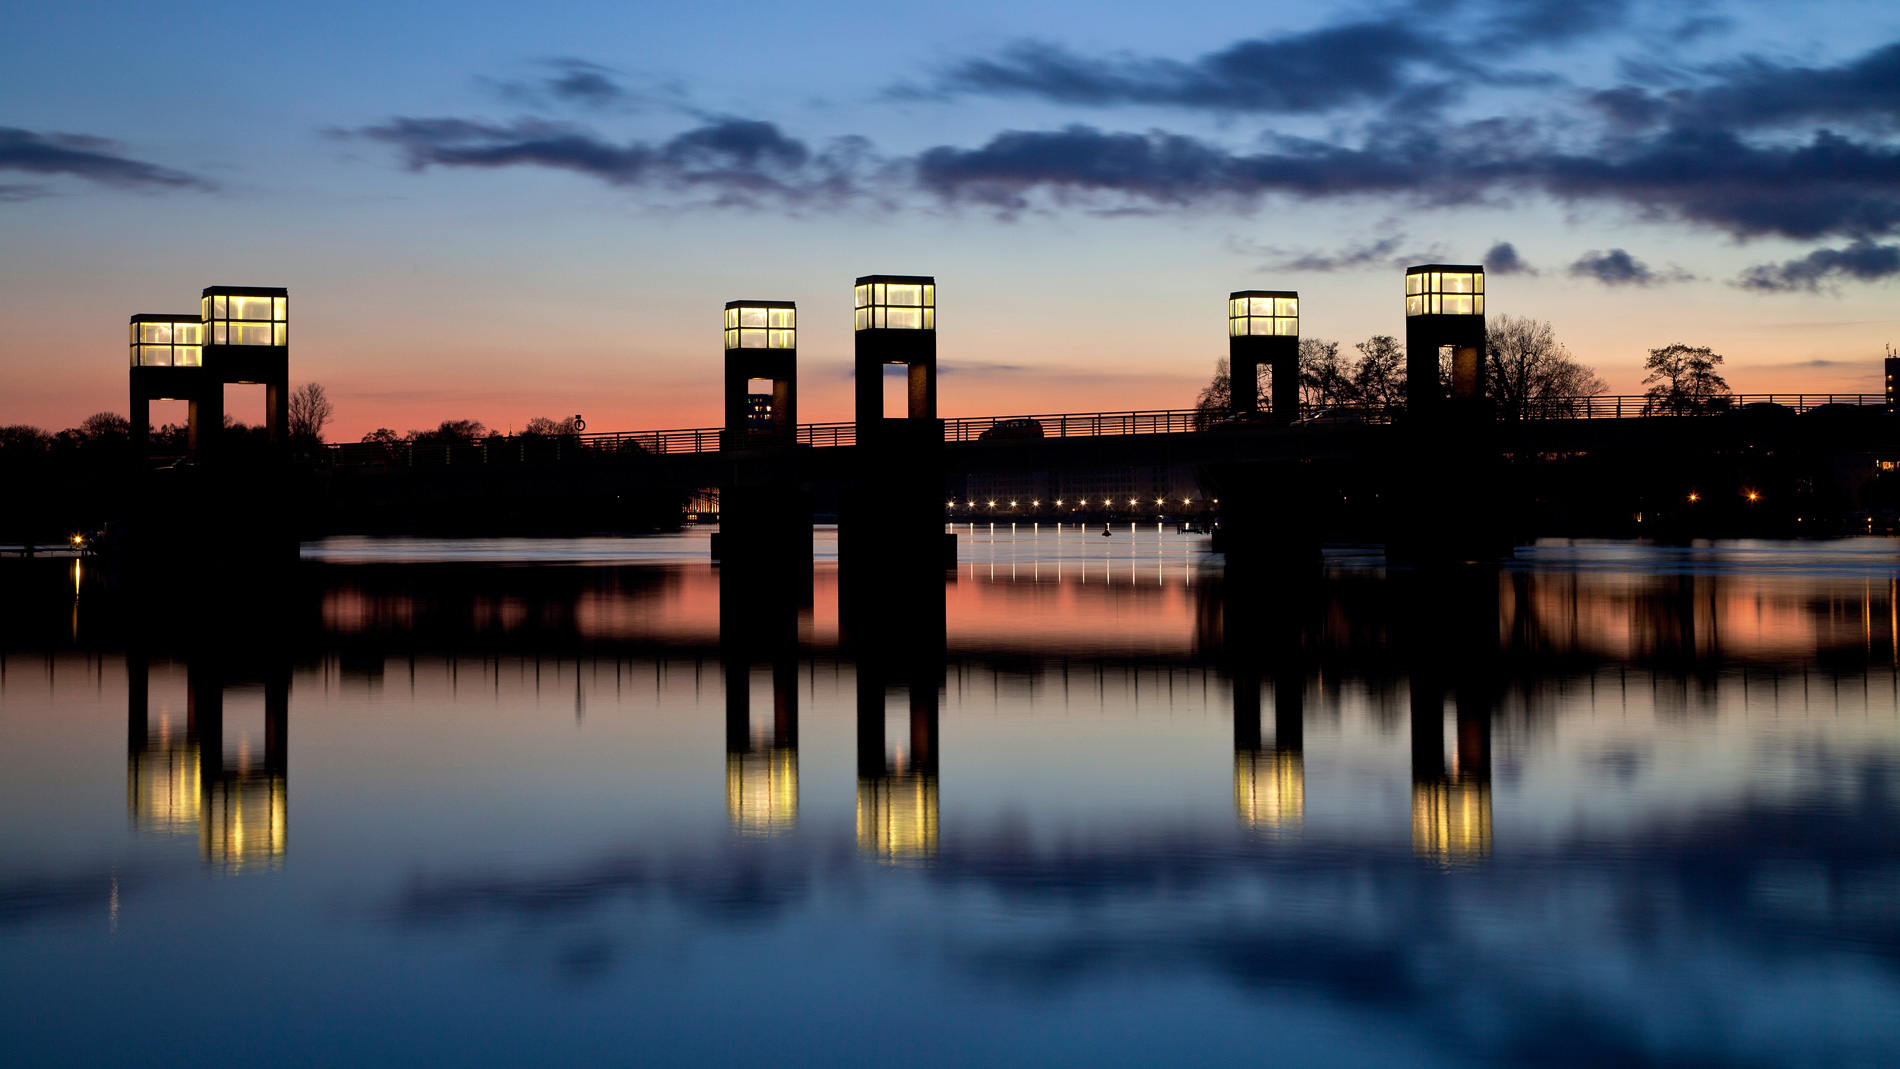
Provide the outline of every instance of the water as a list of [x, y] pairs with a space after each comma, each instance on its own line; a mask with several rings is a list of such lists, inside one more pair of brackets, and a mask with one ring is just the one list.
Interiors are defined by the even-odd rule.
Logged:
[[[964, 527], [941, 651], [890, 643], [861, 658], [839, 626], [835, 541], [823, 532], [810, 606], [788, 608], [796, 648], [721, 649], [719, 581], [698, 532], [657, 539], [460, 542], [337, 540], [314, 545], [279, 601], [287, 637], [251, 644], [239, 619], [221, 653], [71, 561], [9, 572], [0, 704], [0, 1039], [8, 1063], [513, 1064], [1465, 1064], [1882, 1065], [1900, 1062], [1900, 545], [1888, 540], [1655, 547], [1612, 543], [1534, 546], [1503, 569], [1434, 577], [1384, 569], [1376, 552], [1330, 551], [1323, 576], [1238, 588], [1196, 538], [1158, 528]], [[750, 712], [734, 720], [728, 690], [743, 687]]]

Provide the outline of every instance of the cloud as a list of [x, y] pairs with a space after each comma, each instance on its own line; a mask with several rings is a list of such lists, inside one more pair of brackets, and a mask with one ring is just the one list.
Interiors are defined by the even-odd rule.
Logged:
[[[1245, 112], [1317, 113], [1353, 104], [1388, 101], [1406, 92], [1441, 94], [1444, 87], [1427, 85], [1411, 73], [1421, 63], [1447, 64], [1454, 56], [1444, 41], [1414, 29], [1414, 21], [1395, 18], [1346, 24], [1277, 37], [1244, 40], [1190, 62], [1130, 57], [1103, 59], [1080, 56], [1054, 44], [1025, 40], [1006, 47], [997, 56], [964, 60], [943, 73], [933, 85], [934, 93], [1030, 96], [1061, 103], [1097, 106], [1144, 104]], [[897, 90], [898, 95], [916, 95], [914, 90]]]
[[1296, 252], [1270, 247], [1259, 250], [1269, 258], [1260, 270], [1278, 272], [1331, 272], [1366, 267], [1398, 266], [1400, 261], [1415, 262], [1429, 261], [1432, 256], [1417, 254], [1394, 258], [1405, 238], [1404, 234], [1388, 236], [1368, 243], [1350, 245], [1331, 253], [1318, 251]]
[[1606, 253], [1591, 250], [1569, 266], [1569, 273], [1574, 277], [1589, 277], [1608, 285], [1627, 285], [1646, 286], [1658, 279], [1648, 266], [1619, 247]]
[[[0, 171], [15, 171], [47, 175], [70, 175], [117, 188], [152, 190], [171, 189], [209, 190], [215, 187], [207, 180], [121, 155], [117, 142], [92, 136], [60, 133], [38, 133], [20, 128], [0, 127]], [[42, 192], [35, 186], [6, 186], [15, 196], [0, 199], [27, 199]]]
[[1761, 264], [1747, 269], [1736, 282], [1743, 288], [1765, 292], [1816, 291], [1825, 283], [1846, 279], [1872, 282], [1900, 275], [1900, 245], [1880, 245], [1862, 238], [1842, 249], [1820, 248], [1801, 258], [1777, 264]]
[[1738, 237], [1776, 234], [1789, 237], [1881, 233], [1900, 227], [1900, 152], [1820, 131], [1809, 144], [1754, 146], [1724, 132], [1671, 131], [1657, 136], [1614, 138], [1586, 148], [1560, 149], [1530, 123], [1490, 120], [1451, 127], [1422, 124], [1387, 124], [1358, 146], [1280, 137], [1263, 153], [1238, 153], [1196, 138], [1160, 131], [1121, 134], [1075, 124], [1056, 131], [1004, 131], [974, 150], [940, 145], [915, 159], [916, 184], [948, 201], [982, 203], [1012, 213], [1032, 207], [1031, 194], [1044, 191], [1060, 201], [1114, 195], [1160, 205], [1249, 204], [1270, 193], [1309, 199], [1397, 195], [1427, 206], [1468, 203], [1519, 193], [1545, 194], [1559, 200], [1620, 202], [1647, 217], [1707, 225]]
[[1591, 250], [1570, 265], [1567, 272], [1574, 277], [1592, 278], [1608, 286], [1628, 285], [1641, 287], [1660, 283], [1691, 280], [1693, 275], [1674, 268], [1661, 272], [1655, 271], [1623, 249], [1613, 248], [1606, 253]]
[[1709, 69], [1710, 80], [1703, 85], [1660, 92], [1629, 86], [1593, 93], [1590, 101], [1619, 122], [1632, 126], [1664, 125], [1694, 129], [1758, 129], [1805, 121], [1865, 122], [1890, 132], [1900, 120], [1900, 46], [1900, 42], [1880, 46], [1846, 62], [1830, 67], [1788, 66], [1753, 57]]
[[652, 79], [629, 76], [608, 66], [575, 57], [552, 57], [533, 65], [544, 72], [533, 77], [493, 83], [500, 96], [511, 102], [537, 108], [572, 106], [592, 111], [634, 112], [652, 109], [674, 110], [707, 118], [691, 105], [684, 89], [676, 83], [655, 83]]
[[891, 91], [898, 97], [946, 97], [966, 94], [1032, 97], [1058, 103], [1092, 106], [1149, 105], [1232, 112], [1315, 114], [1358, 105], [1392, 106], [1413, 113], [1433, 110], [1456, 97], [1462, 87], [1476, 83], [1551, 84], [1554, 76], [1505, 71], [1487, 64], [1524, 48], [1574, 40], [1627, 22], [1629, 0], [1441, 0], [1426, 19], [1411, 9], [1284, 34], [1247, 38], [1189, 61], [1137, 56], [1091, 57], [1045, 41], [1017, 40], [992, 55], [960, 60], [938, 75], [927, 90], [903, 87]]
[[1536, 275], [1540, 273], [1527, 262], [1521, 259], [1513, 243], [1500, 241], [1487, 250], [1482, 259], [1488, 274], [1503, 275], [1517, 274]]
[[394, 118], [383, 124], [335, 133], [339, 136], [365, 138], [397, 146], [411, 170], [422, 171], [432, 167], [491, 168], [525, 166], [571, 171], [617, 186], [652, 186], [681, 191], [709, 190], [720, 204], [751, 206], [768, 199], [787, 204], [855, 198], [862, 190], [858, 176], [867, 164], [866, 144], [860, 139], [841, 138], [819, 153], [769, 122], [727, 118], [706, 123], [658, 144], [639, 141], [616, 143], [569, 124], [526, 118], [507, 124], [461, 119]]

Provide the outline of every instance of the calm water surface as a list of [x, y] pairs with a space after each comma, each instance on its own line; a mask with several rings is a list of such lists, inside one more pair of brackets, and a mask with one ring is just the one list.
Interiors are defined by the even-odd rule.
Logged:
[[8, 604], [0, 678], [0, 1043], [8, 1064], [773, 1064], [1900, 1065], [1900, 544], [1886, 540], [1697, 546], [1543, 545], [1501, 568], [1432, 576], [1385, 568], [1376, 552], [1330, 551], [1324, 573], [1237, 584], [1199, 538], [1145, 527], [1098, 530], [966, 527], [937, 639], [884, 620], [840, 626], [834, 537], [822, 530], [810, 597], [760, 594], [756, 614], [783, 622], [722, 643], [720, 572], [707, 564], [704, 535], [560, 541], [335, 540], [313, 545], [282, 590], [227, 588], [223, 627], [184, 624], [180, 606], [137, 602], [87, 561], [0, 573]]

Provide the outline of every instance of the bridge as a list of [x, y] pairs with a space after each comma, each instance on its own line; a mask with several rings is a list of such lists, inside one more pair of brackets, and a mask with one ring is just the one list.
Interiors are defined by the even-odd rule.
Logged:
[[[132, 395], [136, 430], [152, 397], [190, 399], [190, 463], [154, 473], [146, 497], [146, 536], [201, 541], [210, 531], [258, 531], [257, 512], [284, 514], [300, 532], [433, 530], [455, 534], [647, 529], [679, 523], [685, 501], [707, 488], [720, 489], [720, 559], [807, 563], [813, 515], [839, 518], [842, 560], [868, 554], [949, 563], [943, 552], [915, 548], [945, 537], [944, 525], [1011, 502], [1019, 515], [1084, 519], [1177, 515], [1221, 524], [1226, 549], [1311, 561], [1324, 537], [1384, 541], [1394, 553], [1492, 558], [1516, 536], [1555, 531], [1554, 511], [1587, 500], [1596, 526], [1618, 515], [1710, 530], [1775, 514], [1781, 523], [1839, 523], [1857, 489], [1900, 457], [1890, 365], [1888, 393], [1554, 397], [1512, 406], [1486, 396], [1483, 266], [1422, 265], [1405, 272], [1407, 361], [1404, 402], [1315, 411], [1300, 404], [1298, 292], [1238, 290], [1227, 301], [1233, 398], [1225, 412], [1172, 409], [938, 417], [934, 277], [866, 275], [854, 284], [855, 419], [799, 423], [796, 305], [781, 301], [730, 301], [725, 309], [724, 424], [718, 427], [339, 444], [293, 454], [287, 436], [289, 294], [280, 288], [207, 287], [198, 314], [133, 316]], [[243, 471], [216, 441], [225, 383], [265, 382], [275, 462]], [[1074, 488], [1094, 472], [1167, 471], [1166, 492]], [[904, 412], [884, 412], [884, 372], [890, 363], [906, 369]], [[1717, 518], [1719, 500], [1746, 490], [1749, 514]], [[1023, 493], [977, 492], [1011, 479]]]
[[[329, 466], [393, 465], [407, 467], [459, 464], [502, 464], [544, 462], [579, 462], [609, 458], [717, 454], [724, 452], [725, 427], [577, 433], [557, 435], [513, 434], [454, 440], [429, 439], [392, 442], [329, 443], [312, 459]], [[1034, 422], [1035, 432], [999, 437], [994, 444], [1144, 435], [1229, 434], [1252, 426], [1231, 423], [1197, 408], [1057, 413], [1030, 413], [946, 418], [942, 421], [945, 444], [986, 442], [993, 432], [1008, 432], [1007, 423]], [[1690, 413], [1673, 412], [1646, 395], [1600, 395], [1546, 398], [1536, 401], [1522, 418], [1526, 422], [1593, 420], [1681, 419], [1744, 414], [1756, 406], [1774, 406], [1798, 415], [1836, 404], [1883, 411], [1889, 403], [1884, 394], [1770, 393], [1725, 395], [1714, 409]], [[1308, 435], [1344, 426], [1381, 426], [1403, 421], [1406, 407], [1400, 403], [1330, 409], [1335, 415], [1281, 425], [1259, 426]], [[856, 446], [858, 425], [855, 421], [798, 424], [797, 445], [820, 449]]]

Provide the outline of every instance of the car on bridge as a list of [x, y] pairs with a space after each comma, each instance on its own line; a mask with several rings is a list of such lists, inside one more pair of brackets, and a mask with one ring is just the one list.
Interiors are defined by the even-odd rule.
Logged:
[[998, 421], [989, 428], [980, 433], [977, 441], [1033, 439], [1045, 438], [1045, 430], [1039, 421], [1029, 418], [1013, 418]]

